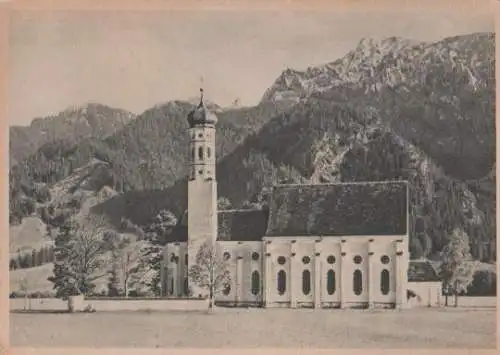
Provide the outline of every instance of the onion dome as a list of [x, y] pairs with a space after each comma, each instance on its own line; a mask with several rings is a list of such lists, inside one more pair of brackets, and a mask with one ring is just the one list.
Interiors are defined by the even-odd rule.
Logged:
[[188, 115], [187, 120], [191, 128], [198, 125], [214, 125], [217, 123], [217, 119], [216, 115], [209, 110], [205, 105], [203, 101], [203, 89], [200, 89], [201, 96], [200, 98], [200, 102], [195, 109], [191, 111]]

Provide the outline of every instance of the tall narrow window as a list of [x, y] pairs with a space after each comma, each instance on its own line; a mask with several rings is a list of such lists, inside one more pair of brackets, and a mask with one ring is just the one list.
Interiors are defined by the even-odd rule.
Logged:
[[203, 149], [204, 148], [200, 147], [198, 149], [198, 156], [199, 160], [203, 160]]
[[284, 270], [280, 270], [277, 275], [277, 288], [279, 295], [283, 295], [285, 293], [286, 289], [286, 273]]
[[189, 296], [189, 284], [187, 276], [185, 279], [184, 277], [184, 296]]
[[195, 149], [194, 146], [191, 150], [191, 158], [193, 162], [195, 159]]
[[336, 288], [335, 271], [330, 269], [327, 273], [327, 292], [329, 295], [333, 295], [335, 292]]
[[258, 271], [254, 271], [252, 274], [251, 279], [251, 293], [254, 295], [258, 295], [260, 291], [260, 276]]
[[304, 270], [302, 274], [302, 284], [303, 294], [308, 296], [311, 290], [311, 274], [309, 270]]
[[381, 277], [380, 282], [381, 282], [380, 286], [381, 288], [381, 292], [383, 295], [387, 295], [389, 293], [390, 285], [390, 275], [388, 270], [387, 269], [383, 269], [381, 273]]
[[174, 293], [174, 278], [170, 278], [169, 293], [169, 295], [173, 295]]
[[353, 290], [355, 295], [359, 296], [362, 292], [363, 285], [362, 284], [362, 274], [360, 270], [358, 269], [359, 270], [355, 270], [353, 274]]
[[209, 147], [207, 147], [207, 158], [210, 158], [211, 156], [211, 148]]

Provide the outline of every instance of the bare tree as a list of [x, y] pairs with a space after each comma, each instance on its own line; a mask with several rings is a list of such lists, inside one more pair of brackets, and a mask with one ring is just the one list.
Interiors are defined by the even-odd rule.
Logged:
[[117, 248], [113, 250], [112, 254], [113, 264], [113, 271], [112, 275], [119, 274], [120, 281], [125, 297], [127, 297], [132, 275], [137, 273], [137, 267], [139, 256], [137, 251], [129, 248], [130, 244], [130, 239], [123, 239], [120, 243]]
[[104, 275], [95, 275], [104, 262], [103, 257], [108, 245], [104, 239], [104, 235], [108, 228], [107, 221], [101, 216], [90, 216], [82, 221], [70, 220], [62, 228], [56, 240], [55, 254], [54, 275], [49, 279], [57, 290], [57, 296], [65, 298], [68, 296], [81, 294], [86, 295], [94, 288], [93, 282]]
[[220, 253], [220, 248], [207, 241], [201, 245], [196, 257], [195, 264], [189, 270], [188, 274], [190, 279], [195, 285], [201, 289], [208, 291], [209, 299], [209, 310], [212, 311], [214, 306], [215, 296], [221, 292], [231, 281], [230, 274], [227, 264]]
[[27, 273], [25, 270], [25, 274], [22, 279], [20, 285], [20, 290], [24, 295], [25, 302], [24, 303], [24, 310], [29, 309], [31, 309], [31, 301], [28, 296], [30, 287], [30, 285]]

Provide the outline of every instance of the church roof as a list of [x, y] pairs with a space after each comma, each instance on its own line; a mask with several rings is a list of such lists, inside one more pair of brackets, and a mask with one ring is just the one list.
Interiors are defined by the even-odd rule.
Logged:
[[439, 282], [440, 279], [436, 271], [430, 262], [426, 260], [410, 260], [408, 268], [408, 282]]
[[274, 237], [285, 236], [338, 236], [361, 235], [403, 235], [407, 233], [407, 183], [403, 181], [386, 182], [344, 183], [305, 185], [278, 185], [273, 188], [271, 195], [269, 222], [266, 235]]
[[[260, 241], [265, 234], [267, 225], [268, 213], [266, 210], [225, 210], [218, 212], [218, 235], [217, 239], [223, 241]], [[187, 219], [185, 218], [174, 227], [168, 239], [168, 242], [187, 242], [188, 233], [187, 224]]]
[[234, 241], [260, 241], [265, 234], [267, 225], [268, 215], [268, 210], [230, 210], [228, 211], [219, 211], [218, 216], [218, 240], [225, 241], [229, 240]]

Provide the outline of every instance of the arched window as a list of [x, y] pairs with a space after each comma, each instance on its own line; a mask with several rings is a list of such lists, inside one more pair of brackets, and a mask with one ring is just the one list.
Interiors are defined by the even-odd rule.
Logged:
[[258, 295], [260, 291], [260, 276], [258, 271], [254, 271], [252, 274], [251, 279], [251, 293], [254, 295]]
[[277, 275], [277, 288], [279, 295], [283, 295], [285, 293], [286, 289], [286, 273], [284, 270], [280, 270]]
[[303, 293], [304, 295], [308, 295], [310, 293], [311, 289], [311, 274], [309, 270], [304, 270], [302, 274], [302, 285]]
[[362, 292], [363, 285], [362, 284], [362, 274], [360, 270], [358, 269], [359, 270], [355, 270], [353, 274], [353, 290], [355, 295], [359, 296]]
[[227, 296], [228, 295], [230, 294], [231, 290], [231, 285], [228, 283], [227, 283], [224, 285], [223, 294]]
[[336, 288], [335, 271], [330, 269], [327, 273], [327, 292], [329, 295], [333, 295], [335, 292]]
[[203, 160], [203, 149], [202, 147], [198, 147], [198, 156], [199, 160]]
[[383, 269], [381, 273], [381, 277], [380, 282], [381, 282], [380, 286], [381, 288], [381, 292], [383, 295], [387, 295], [389, 293], [390, 283], [390, 275], [388, 270], [387, 269]]

